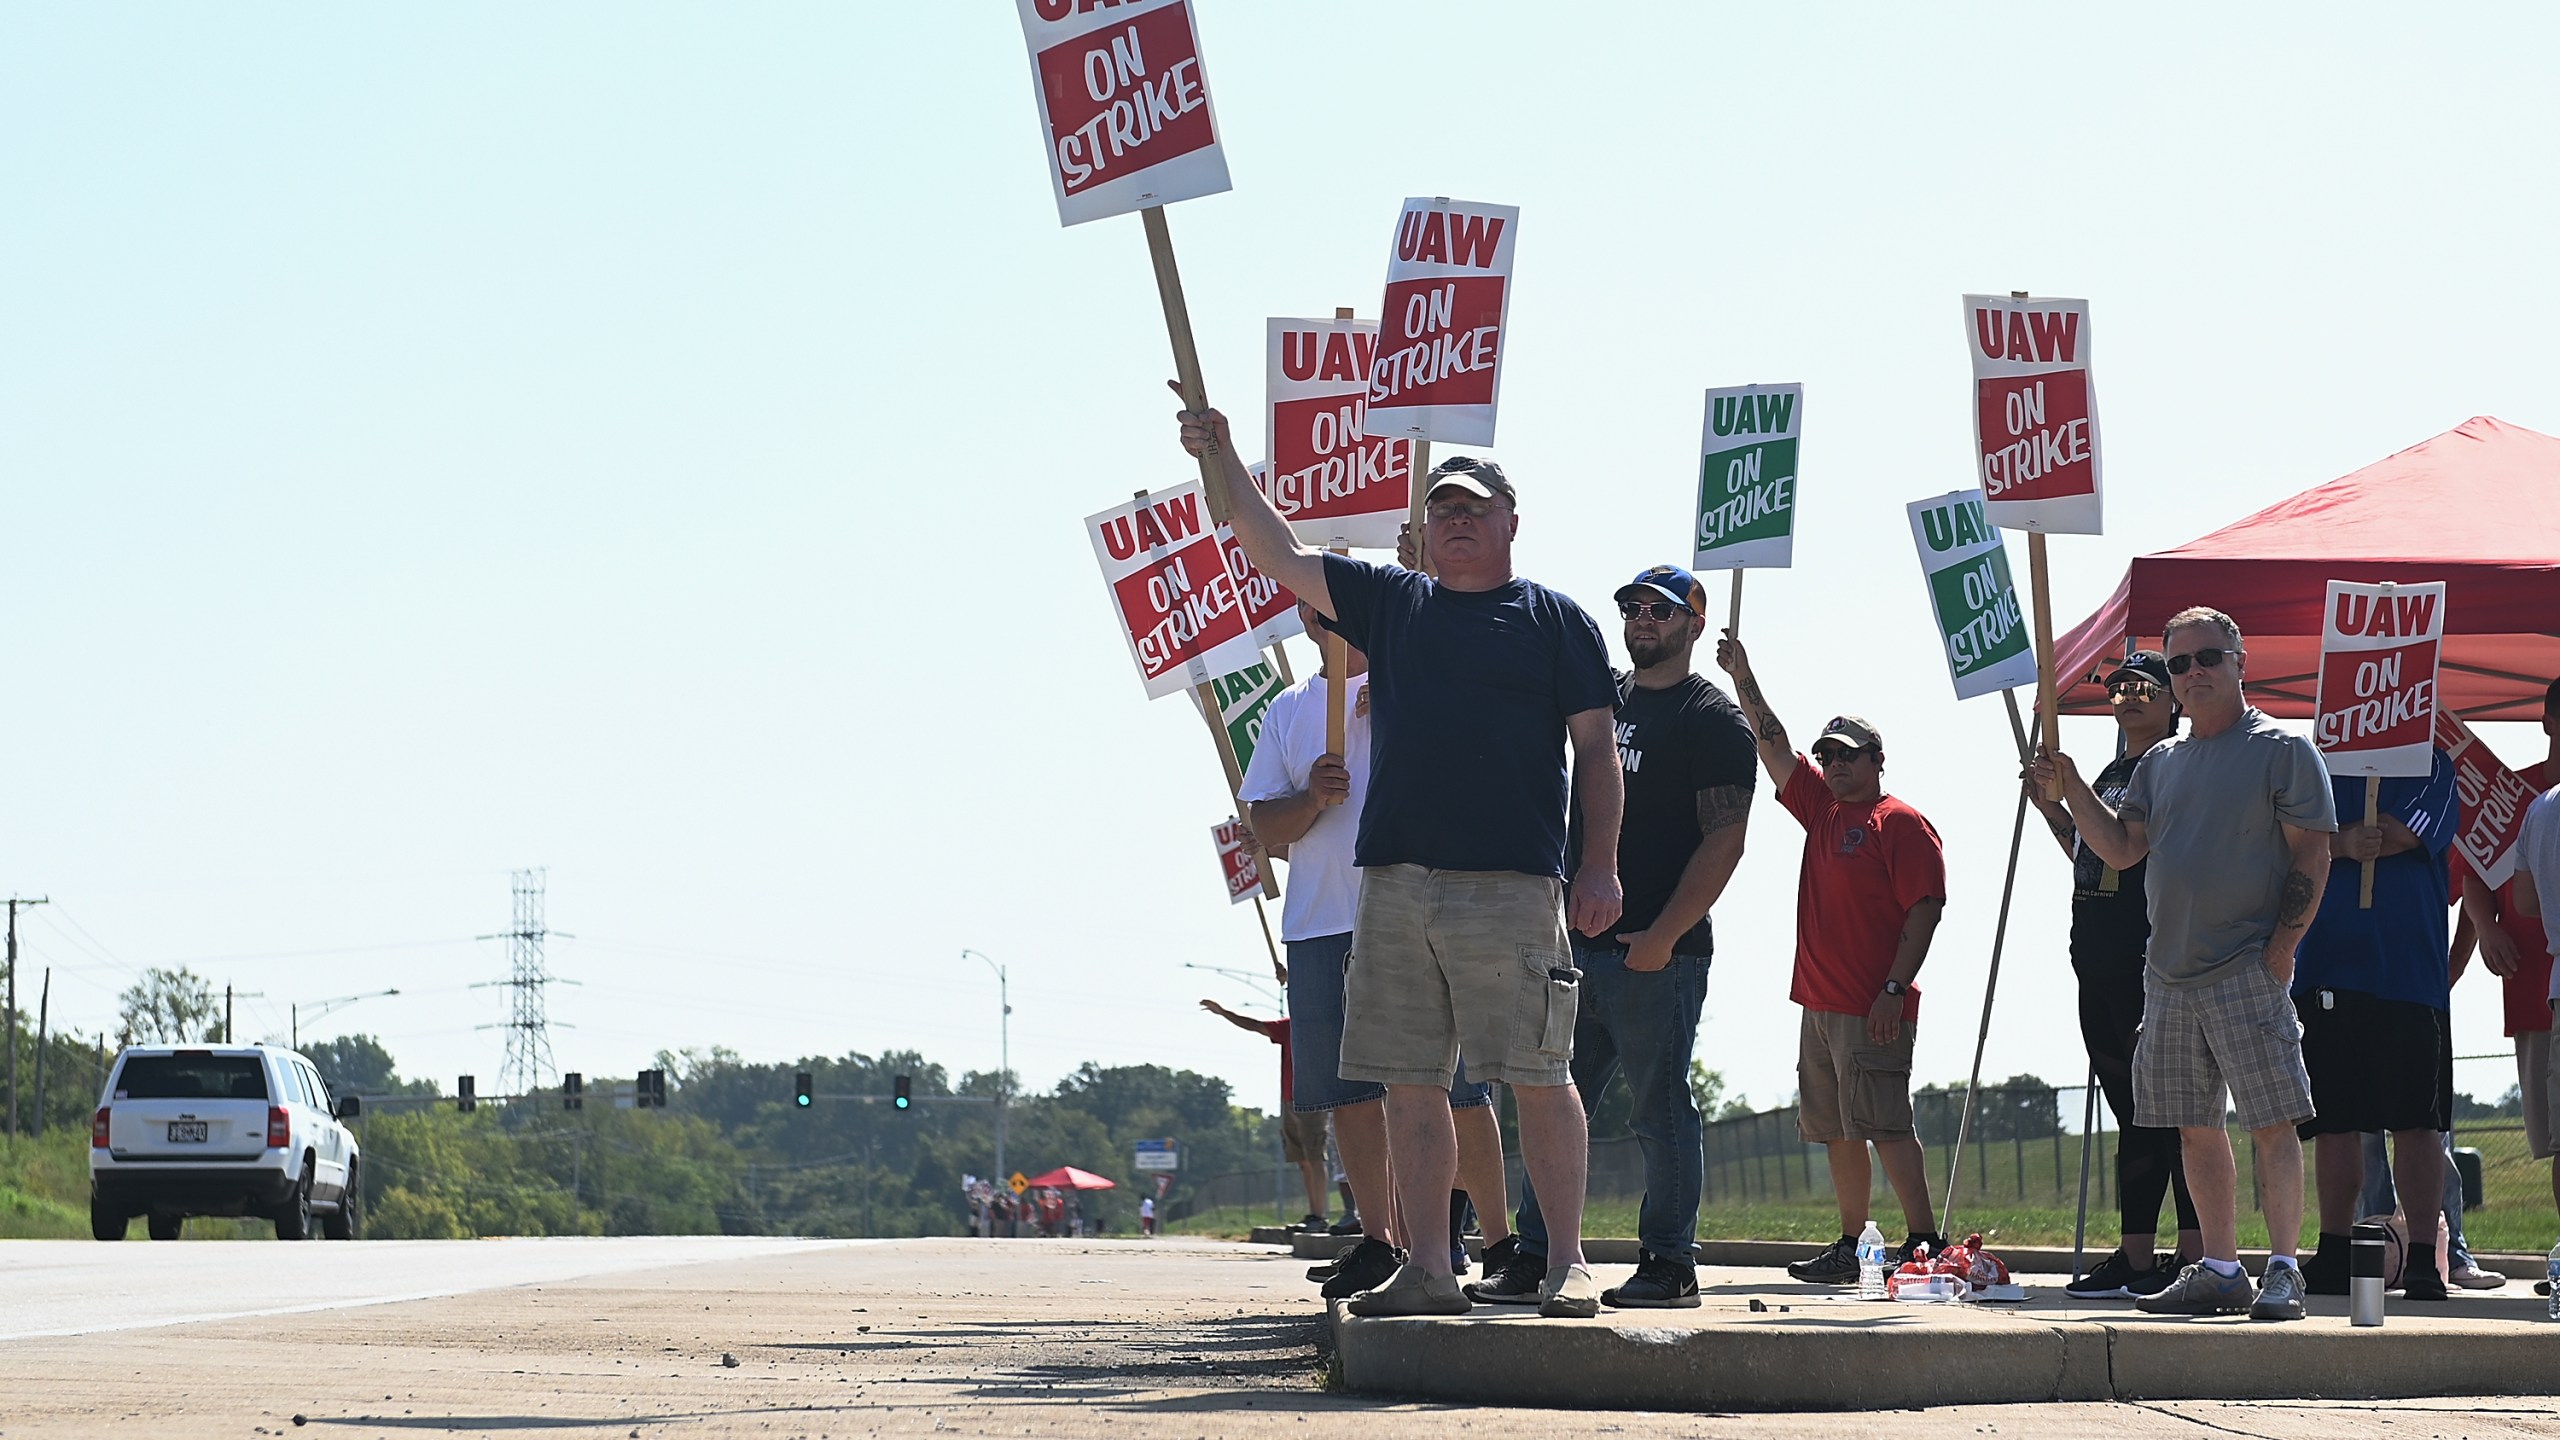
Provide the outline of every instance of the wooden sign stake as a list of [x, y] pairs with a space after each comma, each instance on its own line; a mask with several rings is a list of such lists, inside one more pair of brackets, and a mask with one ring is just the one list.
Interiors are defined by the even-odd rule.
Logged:
[[1740, 616], [1742, 608], [1745, 569], [1738, 566], [1732, 571], [1728, 621], [1728, 630], [1738, 640], [1740, 636]]
[[[2035, 647], [2038, 670], [2037, 698], [2039, 743], [2051, 752], [2059, 752], [2057, 678], [2045, 534], [2039, 531], [2028, 532]], [[2044, 788], [2046, 800], [2061, 799], [2059, 778]]]
[[[1348, 708], [1347, 640], [1328, 629], [1324, 636], [1324, 673], [1327, 680], [1326, 753], [1338, 757], [1345, 756]], [[1331, 553], [1347, 556], [1347, 549], [1337, 547]]]
[[[2381, 776], [2367, 776], [2365, 791], [2365, 807], [2364, 824], [2369, 827], [2378, 825], [2379, 817], [2378, 801]], [[2372, 909], [2376, 862], [2372, 860], [2362, 861], [2359, 894], [2359, 908]]]
[[[1154, 205], [1140, 211], [1174, 359], [1183, 406], [1192, 412], [1205, 412], [1208, 407], [1205, 385], [1163, 207]], [[1223, 525], [1232, 520], [1214, 437], [1198, 458], [1202, 486], [1214, 522]]]

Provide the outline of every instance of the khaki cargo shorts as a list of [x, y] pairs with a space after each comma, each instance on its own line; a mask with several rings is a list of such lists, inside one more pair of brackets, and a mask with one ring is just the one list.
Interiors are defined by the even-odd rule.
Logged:
[[1322, 1162], [1325, 1157], [1328, 1137], [1327, 1112], [1305, 1112], [1284, 1107], [1281, 1117], [1284, 1163]]
[[1515, 872], [1453, 871], [1398, 865], [1364, 870], [1346, 986], [1346, 1010], [1339, 1076], [1347, 1080], [1446, 1087], [1452, 1082], [1462, 1047], [1470, 1079], [1540, 1086], [1569, 1084], [1580, 974], [1573, 966], [1563, 917], [1561, 880]]
[[1870, 1141], [1909, 1138], [1915, 1134], [1910, 1093], [1916, 1022], [1904, 1020], [1892, 1045], [1876, 1046], [1869, 1040], [1866, 1016], [1807, 1009], [1802, 1011], [1798, 1061], [1800, 1138], [1809, 1144], [1848, 1140]]

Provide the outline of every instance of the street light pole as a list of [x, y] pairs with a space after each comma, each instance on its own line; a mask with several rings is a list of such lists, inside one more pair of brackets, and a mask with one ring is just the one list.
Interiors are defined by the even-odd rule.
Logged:
[[[314, 1003], [315, 1020], [335, 1010], [365, 999], [391, 997], [401, 994], [397, 988], [325, 1000]], [[291, 1005], [290, 1037], [290, 1048], [299, 1051], [299, 1002]]]
[[995, 1104], [995, 1166], [997, 1183], [1005, 1183], [1010, 1175], [1006, 1162], [1006, 1114], [1010, 1077], [1009, 1054], [1009, 1022], [1010, 1010], [1005, 967], [982, 952], [963, 947], [963, 956], [973, 956], [990, 965], [999, 980], [1000, 1018], [1000, 1066]]

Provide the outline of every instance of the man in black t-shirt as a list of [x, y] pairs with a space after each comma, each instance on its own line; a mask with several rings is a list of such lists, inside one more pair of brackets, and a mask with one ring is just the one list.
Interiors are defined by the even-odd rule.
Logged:
[[[2182, 1266], [2202, 1256], [2199, 1221], [2186, 1185], [2177, 1130], [2133, 1125], [2131, 1061], [2143, 1013], [2145, 951], [2151, 928], [2147, 912], [2146, 861], [2119, 873], [2082, 843], [2064, 805], [2047, 799], [2030, 780], [2027, 791], [2074, 866], [2070, 957], [2078, 982], [2080, 1024], [2092, 1067], [2121, 1133], [2116, 1160], [2121, 1241], [2118, 1250], [2065, 1289], [2078, 1298], [2139, 1298], [2166, 1289]], [[2109, 807], [2119, 807], [2143, 756], [2177, 729], [2177, 710], [2165, 661], [2157, 651], [2134, 651], [2105, 677], [2124, 752], [2098, 773], [2091, 788]], [[2163, 1194], [2173, 1195], [2179, 1233], [2178, 1264], [2160, 1265], [2153, 1249]]]
[[[1574, 960], [1584, 977], [1573, 1047], [1572, 1077], [1587, 1110], [1620, 1072], [1628, 1081], [1646, 1182], [1639, 1220], [1641, 1254], [1634, 1278], [1602, 1293], [1603, 1303], [1622, 1308], [1693, 1308], [1699, 1304], [1693, 1247], [1703, 1176], [1703, 1135], [1687, 1079], [1712, 953], [1709, 913], [1742, 856], [1757, 759], [1752, 733], [1731, 697], [1691, 668], [1693, 646], [1705, 628], [1703, 587], [1687, 570], [1665, 564], [1647, 569], [1615, 593], [1634, 673], [1619, 676], [1614, 725], [1625, 788], [1618, 858], [1625, 899], [1621, 920], [1599, 933], [1573, 935]], [[1534, 1187], [1524, 1183], [1516, 1257], [1505, 1270], [1467, 1288], [1472, 1299], [1496, 1303], [1532, 1303], [1547, 1267], [1545, 1223]], [[1578, 823], [1568, 845], [1568, 873], [1580, 854]]]

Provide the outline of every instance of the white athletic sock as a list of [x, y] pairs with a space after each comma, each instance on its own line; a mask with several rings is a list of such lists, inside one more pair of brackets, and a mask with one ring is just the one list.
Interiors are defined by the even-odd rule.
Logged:
[[2222, 1260], [2205, 1256], [2200, 1263], [2209, 1268], [2215, 1273], [2228, 1278], [2245, 1276], [2245, 1268], [2236, 1261]]

